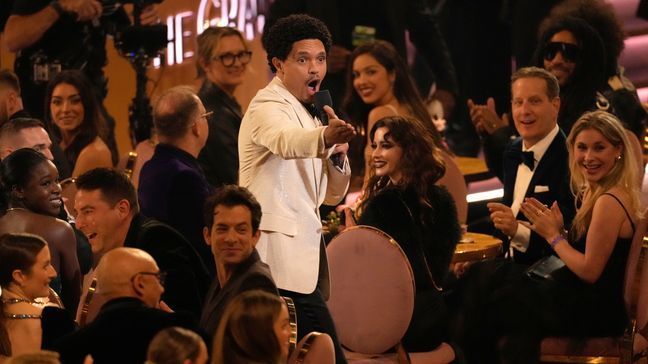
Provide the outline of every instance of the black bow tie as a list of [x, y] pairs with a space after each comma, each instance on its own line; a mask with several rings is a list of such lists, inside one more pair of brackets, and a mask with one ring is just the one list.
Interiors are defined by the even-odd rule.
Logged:
[[512, 157], [516, 160], [517, 164], [524, 163], [532, 172], [534, 169], [534, 153], [531, 151], [523, 152], [525, 151], [521, 151], [517, 153], [513, 153]]

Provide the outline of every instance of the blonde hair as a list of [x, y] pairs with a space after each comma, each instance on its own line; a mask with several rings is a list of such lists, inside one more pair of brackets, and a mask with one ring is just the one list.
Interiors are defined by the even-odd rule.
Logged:
[[[592, 111], [582, 115], [572, 128], [567, 140], [569, 155], [569, 164], [571, 175], [571, 190], [576, 198], [576, 202], [581, 204], [572, 223], [572, 233], [575, 238], [579, 238], [584, 235], [591, 220], [595, 202], [600, 196], [616, 186], [621, 186], [628, 194], [630, 198], [630, 215], [638, 218], [642, 216], [639, 180], [634, 160], [632, 160], [630, 145], [624, 128], [619, 120], [613, 115], [604, 111]], [[615, 147], [621, 147], [621, 156], [606, 175], [594, 185], [589, 184], [574, 156], [575, 141], [580, 132], [586, 130], [595, 130], [602, 134], [605, 139]], [[588, 199], [583, 199], [585, 195]]]

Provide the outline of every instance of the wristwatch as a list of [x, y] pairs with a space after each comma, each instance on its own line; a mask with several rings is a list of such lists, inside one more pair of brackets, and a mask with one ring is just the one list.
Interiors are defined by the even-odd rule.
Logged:
[[53, 8], [57, 13], [60, 17], [67, 13], [66, 12], [61, 5], [58, 0], [54, 0], [49, 3], [49, 6]]

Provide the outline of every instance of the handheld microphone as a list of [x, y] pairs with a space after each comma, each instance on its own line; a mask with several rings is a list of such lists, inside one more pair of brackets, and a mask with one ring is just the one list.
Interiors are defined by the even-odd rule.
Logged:
[[[319, 118], [323, 125], [328, 125], [329, 121], [328, 114], [324, 111], [324, 106], [332, 107], [332, 101], [330, 93], [328, 90], [321, 90], [316, 92], [314, 96], [315, 107]], [[343, 163], [340, 152], [330, 156], [330, 158], [335, 165], [341, 166]]]
[[332, 101], [330, 93], [328, 90], [321, 90], [316, 92], [314, 96], [315, 107], [317, 111], [318, 117], [323, 125], [328, 125], [329, 120], [328, 115], [324, 110], [324, 106], [332, 107]]

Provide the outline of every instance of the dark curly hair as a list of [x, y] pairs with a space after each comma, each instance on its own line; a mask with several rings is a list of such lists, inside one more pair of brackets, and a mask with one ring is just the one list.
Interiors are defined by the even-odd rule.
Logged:
[[[402, 156], [399, 164], [402, 174], [402, 178], [397, 187], [405, 189], [410, 187], [414, 188], [421, 201], [425, 205], [430, 206], [428, 199], [430, 189], [445, 173], [445, 165], [440, 150], [435, 144], [430, 134], [419, 120], [401, 116], [392, 116], [380, 119], [375, 123], [370, 132], [370, 138], [373, 139], [377, 130], [382, 127], [386, 127], [389, 131], [384, 135], [394, 143], [402, 148]], [[360, 211], [362, 211], [369, 201], [384, 188], [390, 184], [389, 176], [376, 176], [374, 168], [371, 168], [368, 180], [361, 199]]]
[[583, 19], [568, 16], [553, 19], [548, 24], [545, 31], [541, 36], [534, 54], [534, 63], [539, 67], [544, 67], [544, 49], [546, 45], [555, 34], [561, 31], [570, 31], [577, 40], [581, 51], [575, 65], [575, 69], [565, 85], [561, 85], [561, 92], [560, 96], [562, 100], [559, 116], [559, 123], [561, 128], [568, 133], [574, 123], [582, 113], [595, 108], [596, 92], [603, 88], [608, 78], [605, 73], [606, 65], [606, 57], [602, 41], [597, 32]]
[[608, 78], [617, 74], [618, 64], [618, 59], [625, 46], [624, 41], [626, 36], [621, 23], [617, 16], [614, 7], [611, 3], [601, 0], [567, 0], [555, 6], [548, 17], [542, 23], [539, 30], [541, 35], [551, 23], [552, 19], [568, 16], [580, 18], [584, 20], [597, 31], [602, 41], [607, 56], [606, 73]]
[[276, 68], [272, 65], [272, 60], [275, 56], [280, 60], [285, 60], [292, 49], [294, 43], [301, 40], [312, 39], [318, 39], [323, 43], [326, 53], [328, 54], [332, 45], [332, 38], [328, 29], [324, 23], [318, 19], [304, 14], [295, 14], [280, 19], [266, 32], [262, 35], [262, 43], [267, 53], [267, 60], [272, 72], [276, 72]]

